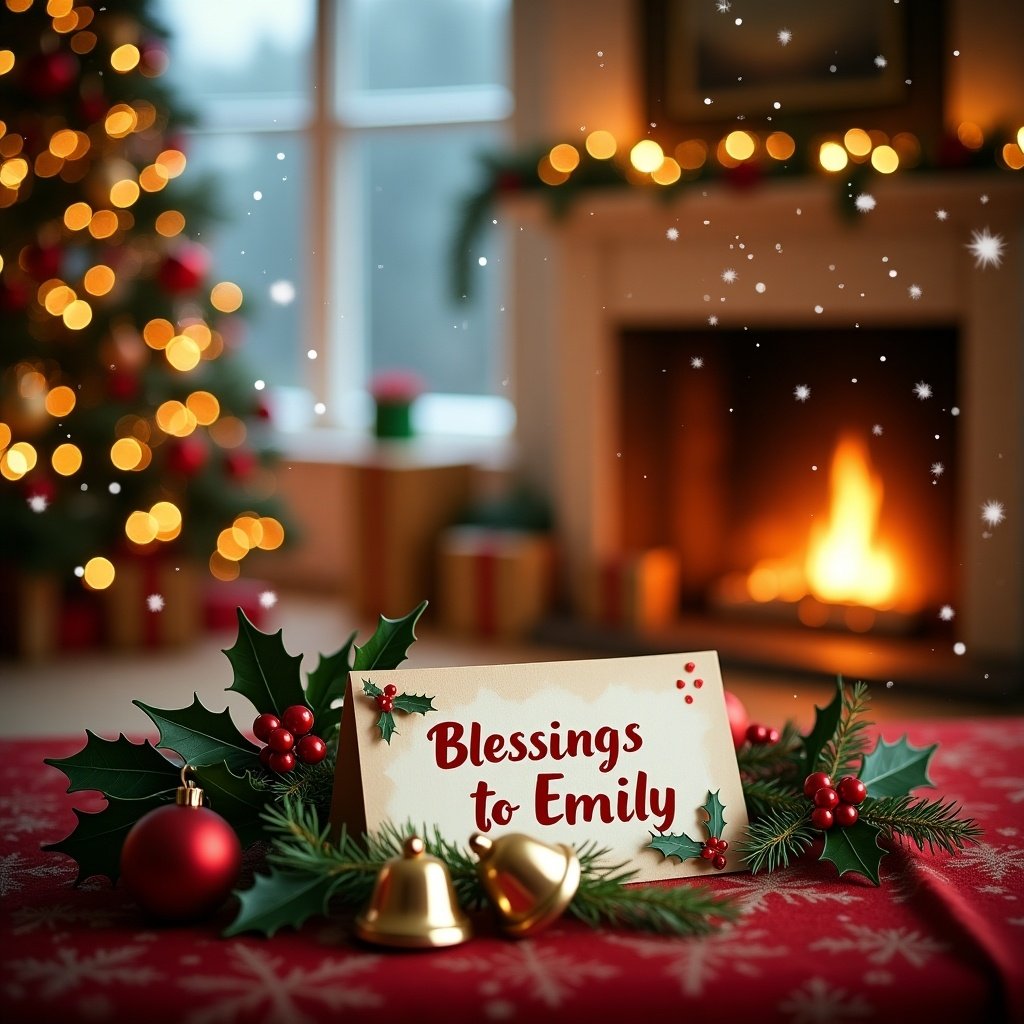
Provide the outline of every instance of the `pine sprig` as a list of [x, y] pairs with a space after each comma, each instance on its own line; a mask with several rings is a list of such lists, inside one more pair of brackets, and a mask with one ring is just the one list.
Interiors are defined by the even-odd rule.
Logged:
[[746, 841], [739, 847], [754, 874], [762, 870], [773, 871], [780, 867], [787, 867], [792, 859], [803, 853], [816, 837], [816, 833], [810, 823], [807, 811], [782, 810], [769, 812], [749, 825]]
[[853, 771], [855, 763], [866, 752], [868, 741], [866, 730], [870, 724], [864, 716], [870, 703], [870, 695], [867, 685], [859, 681], [851, 687], [842, 689], [842, 705], [839, 722], [833, 735], [822, 751], [818, 761], [826, 766], [822, 769], [835, 780]]
[[298, 799], [312, 806], [321, 816], [329, 813], [334, 783], [335, 767], [334, 759], [329, 756], [315, 765], [297, 764], [293, 771], [287, 774], [260, 778], [254, 774], [254, 782], [264, 782], [265, 788], [273, 794], [276, 801]]
[[797, 792], [793, 785], [778, 779], [770, 778], [746, 780], [743, 785], [743, 792], [748, 811], [751, 816], [758, 818], [774, 810], [796, 812], [803, 812], [807, 810], [807, 800], [802, 794]]
[[786, 774], [794, 774], [798, 771], [802, 741], [798, 728], [793, 721], [787, 721], [784, 725], [778, 742], [774, 744], [757, 744], [745, 743], [737, 752], [737, 760], [740, 772], [744, 780], [771, 777]]
[[623, 864], [606, 864], [609, 851], [587, 842], [576, 851], [581, 863], [581, 881], [577, 892], [569, 906], [568, 913], [592, 927], [604, 924], [614, 927], [623, 927], [676, 936], [689, 936], [706, 934], [714, 930], [719, 923], [736, 919], [740, 911], [737, 903], [721, 896], [715, 896], [707, 886], [682, 885], [673, 887], [625, 887], [637, 872], [625, 870]]
[[936, 847], [954, 855], [967, 843], [974, 843], [983, 833], [973, 818], [960, 817], [961, 807], [953, 800], [946, 802], [908, 796], [869, 799], [860, 809], [861, 819], [901, 838], [905, 837], [922, 850], [926, 844], [933, 853]]

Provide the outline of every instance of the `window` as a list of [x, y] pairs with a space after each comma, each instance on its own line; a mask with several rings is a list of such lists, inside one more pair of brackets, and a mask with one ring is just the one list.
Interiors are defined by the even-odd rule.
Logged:
[[350, 428], [369, 422], [368, 380], [379, 370], [402, 368], [418, 372], [432, 394], [424, 409], [440, 429], [501, 433], [511, 425], [511, 407], [502, 397], [502, 250], [496, 229], [480, 240], [471, 298], [462, 302], [451, 290], [451, 245], [460, 198], [476, 185], [478, 153], [501, 146], [512, 104], [507, 82], [509, 0], [288, 0], [158, 0], [158, 11], [173, 35], [168, 82], [199, 117], [189, 143], [190, 176], [209, 175], [223, 220], [208, 243], [219, 275], [239, 282], [248, 297], [245, 354], [254, 379], [265, 379], [286, 428], [317, 420]]

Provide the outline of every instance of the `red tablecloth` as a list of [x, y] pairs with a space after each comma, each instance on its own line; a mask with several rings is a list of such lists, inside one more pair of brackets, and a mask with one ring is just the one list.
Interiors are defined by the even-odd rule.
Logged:
[[[663, 1011], [675, 1022], [699, 1011], [701, 1020], [819, 1022], [894, 1019], [978, 1021], [1024, 1020], [1024, 719], [914, 723], [907, 729], [914, 744], [942, 743], [932, 765], [937, 793], [961, 801], [986, 829], [982, 842], [957, 858], [900, 849], [883, 860], [881, 889], [860, 879], [837, 881], [831, 865], [808, 862], [773, 875], [719, 875], [710, 884], [740, 897], [746, 912], [737, 924], [709, 938], [681, 941], [622, 931], [594, 931], [564, 919], [534, 939], [512, 942], [489, 930], [462, 946], [439, 952], [400, 953], [356, 945], [346, 921], [321, 920], [274, 938], [219, 939], [219, 928], [229, 916], [202, 926], [155, 929], [143, 921], [122, 891], [97, 878], [73, 889], [74, 865], [67, 857], [41, 853], [40, 844], [64, 837], [75, 824], [63, 774], [40, 763], [43, 756], [66, 756], [81, 747], [81, 741], [56, 740], [0, 743], [0, 869], [2, 968], [0, 988], [5, 1019], [29, 1022], [86, 1021], [301, 1024], [326, 1019], [350, 1021], [633, 1021]], [[885, 736], [894, 740], [903, 730], [886, 727]]]

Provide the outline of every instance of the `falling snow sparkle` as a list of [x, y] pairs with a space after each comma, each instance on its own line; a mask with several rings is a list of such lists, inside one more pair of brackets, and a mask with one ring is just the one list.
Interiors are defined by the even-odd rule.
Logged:
[[1005, 507], [1003, 503], [994, 499], [990, 499], [982, 504], [981, 509], [981, 518], [988, 526], [996, 526], [1003, 522], [1005, 518]]
[[265, 590], [259, 596], [259, 604], [265, 609], [269, 609], [275, 606], [278, 599], [276, 593], [270, 590]]
[[997, 268], [1001, 265], [1005, 243], [1001, 235], [992, 235], [987, 227], [980, 231], [972, 231], [972, 241], [966, 245], [971, 252], [975, 259], [975, 268], [983, 269], [991, 265]]
[[146, 602], [149, 612], [156, 613], [162, 611], [165, 606], [165, 599], [160, 593], [152, 593], [146, 597]]
[[860, 193], [855, 200], [855, 206], [858, 211], [862, 213], [866, 213], [875, 209], [877, 203], [873, 195], [866, 193]]
[[796, 400], [802, 402], [806, 402], [811, 393], [810, 387], [801, 384], [795, 387], [793, 393]]
[[932, 396], [932, 389], [930, 385], [924, 381], [920, 381], [914, 385], [913, 391], [920, 400], [926, 400]]

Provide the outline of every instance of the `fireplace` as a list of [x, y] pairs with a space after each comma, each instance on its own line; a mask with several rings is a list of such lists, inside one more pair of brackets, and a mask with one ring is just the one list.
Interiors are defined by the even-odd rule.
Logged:
[[[629, 649], [687, 644], [755, 649], [759, 637], [783, 662], [817, 636], [817, 654], [796, 667], [876, 677], [916, 662], [919, 677], [1001, 692], [1019, 683], [1024, 653], [1024, 538], [1017, 516], [1024, 500], [1024, 312], [1020, 249], [1024, 231], [1024, 192], [1016, 180], [996, 175], [890, 179], [873, 188], [877, 207], [852, 222], [837, 212], [833, 181], [776, 182], [741, 194], [721, 185], [695, 189], [669, 207], [641, 193], [587, 197], [559, 221], [525, 199], [508, 203], [504, 223], [515, 225], [514, 371], [525, 385], [518, 433], [527, 473], [553, 498], [572, 607], [584, 607], [589, 567], [632, 550], [668, 544], [681, 554], [683, 583], [679, 628], [669, 637], [617, 637]], [[879, 549], [898, 552], [899, 599], [879, 601], [874, 617], [839, 614], [827, 622], [849, 632], [839, 643], [824, 642], [827, 630], [803, 623], [789, 591], [759, 602], [735, 585], [765, 562], [801, 561], [815, 521], [827, 513], [833, 460], [844, 437], [866, 454], [866, 479], [882, 482], [876, 537]], [[1008, 242], [1001, 267], [978, 268], [966, 246], [973, 231], [987, 227]], [[1002, 503], [1006, 521], [986, 525], [980, 510], [990, 500]], [[736, 626], [742, 613], [755, 613], [751, 627]]]

